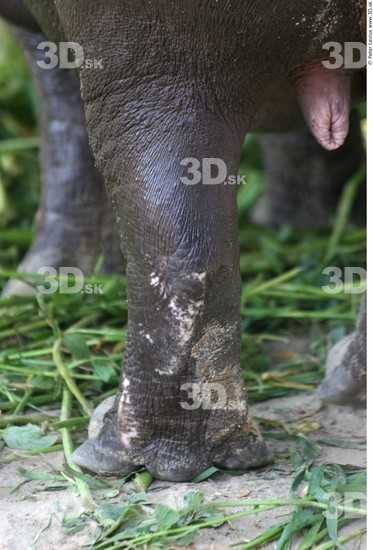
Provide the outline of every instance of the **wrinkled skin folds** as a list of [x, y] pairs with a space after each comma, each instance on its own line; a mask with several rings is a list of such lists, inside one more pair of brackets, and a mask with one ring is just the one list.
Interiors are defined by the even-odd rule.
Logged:
[[304, 68], [304, 75], [297, 80], [297, 92], [300, 105], [306, 122], [316, 140], [327, 150], [332, 151], [343, 145], [349, 130], [350, 97], [351, 93], [351, 74], [338, 72], [324, 67], [319, 61], [307, 64]]

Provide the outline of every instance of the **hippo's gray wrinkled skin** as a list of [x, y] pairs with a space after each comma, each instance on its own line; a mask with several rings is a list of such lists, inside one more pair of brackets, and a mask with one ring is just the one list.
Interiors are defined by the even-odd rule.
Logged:
[[[107, 199], [101, 175], [95, 167], [92, 153], [85, 128], [84, 111], [80, 96], [78, 76], [72, 71], [56, 69], [42, 70], [35, 62], [45, 59], [43, 51], [35, 47], [47, 38], [40, 32], [17, 27], [15, 31], [26, 53], [33, 75], [40, 103], [42, 107], [42, 128], [41, 163], [43, 186], [42, 200], [36, 219], [36, 237], [29, 251], [19, 267], [20, 272], [33, 273], [43, 266], [57, 267], [64, 266], [75, 266], [86, 274], [91, 273], [101, 254], [110, 251], [105, 260], [102, 270], [110, 272], [123, 269], [123, 258], [120, 253], [118, 233], [115, 229], [115, 218]], [[11, 279], [6, 286], [4, 294], [21, 294], [30, 292], [30, 286], [21, 280]]]
[[[350, 106], [350, 87], [358, 95], [360, 75], [342, 70], [330, 72], [321, 65], [322, 45], [328, 41], [361, 41], [359, 21], [362, 8], [358, 0], [316, 0], [310, 3], [286, 0], [286, 4], [259, 0], [179, 0], [138, 0], [27, 0], [27, 5], [46, 35], [53, 41], [69, 40], [82, 45], [86, 59], [102, 59], [102, 69], [79, 69], [79, 76], [89, 141], [115, 211], [122, 249], [126, 256], [129, 311], [127, 347], [121, 387], [98, 432], [73, 454], [76, 463], [98, 473], [124, 473], [143, 464], [157, 479], [189, 480], [210, 465], [240, 469], [267, 464], [272, 456], [249, 414], [240, 369], [240, 283], [235, 186], [184, 185], [179, 179], [187, 173], [181, 163], [184, 158], [221, 158], [231, 175], [236, 174], [244, 135], [248, 130], [289, 129], [289, 121], [300, 120], [299, 104], [315, 139], [329, 151], [342, 147], [345, 151], [337, 165], [349, 158], [346, 168], [350, 175], [361, 162], [362, 144], [346, 139]], [[60, 83], [57, 69], [50, 76], [38, 74], [39, 94], [48, 105], [43, 124], [43, 151], [44, 191], [37, 239], [22, 268], [32, 269], [51, 254], [54, 264], [67, 260], [89, 271], [101, 250], [109, 250], [109, 269], [118, 266], [117, 245], [111, 229], [110, 212], [104, 203], [99, 174], [93, 168], [86, 134], [81, 132], [82, 110], [77, 94], [76, 76], [65, 72]], [[345, 180], [322, 161], [326, 154], [312, 144], [313, 157], [319, 164], [317, 176], [331, 182], [332, 198], [317, 219], [317, 226], [328, 222]], [[226, 405], [221, 408], [192, 408], [184, 384], [196, 383], [203, 394], [209, 384], [220, 384], [226, 392]], [[37, 33], [36, 26], [21, 4], [2, 0], [0, 12]], [[286, 215], [286, 207], [277, 209], [271, 197], [266, 197], [258, 216], [265, 222], [280, 224], [282, 215], [297, 219], [297, 212]], [[34, 61], [36, 55], [32, 47], [40, 38], [22, 29], [21, 37]], [[262, 140], [281, 155], [285, 146], [271, 135]], [[66, 109], [53, 129], [47, 125], [56, 118], [55, 96]], [[64, 173], [54, 162], [48, 163], [54, 155], [65, 154]], [[55, 236], [45, 258], [40, 259], [51, 231]], [[269, 185], [275, 185], [276, 171], [272, 168]], [[309, 143], [310, 133], [296, 143]], [[292, 145], [292, 154], [297, 157], [297, 145]], [[319, 193], [310, 191], [316, 204]], [[296, 211], [302, 200], [293, 201]], [[67, 134], [62, 131], [64, 121], [68, 127]], [[352, 130], [359, 136], [355, 121]]]

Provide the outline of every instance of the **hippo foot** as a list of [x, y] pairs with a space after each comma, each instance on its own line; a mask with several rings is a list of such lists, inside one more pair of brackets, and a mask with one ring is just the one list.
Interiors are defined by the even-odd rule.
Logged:
[[[154, 433], [144, 426], [136, 425], [133, 421], [118, 419], [116, 408], [112, 397], [98, 407], [94, 412], [89, 429], [90, 438], [73, 453], [72, 458], [75, 463], [83, 468], [102, 475], [125, 475], [143, 466], [157, 479], [171, 481], [188, 481], [193, 479], [204, 470], [213, 465], [223, 469], [234, 469], [245, 470], [249, 468], [264, 466], [272, 461], [272, 453], [262, 439], [258, 429], [251, 418], [247, 418], [245, 422], [239, 425], [232, 424], [219, 429], [220, 421], [216, 418], [215, 429], [209, 422], [198, 429], [198, 426], [189, 426], [185, 430], [175, 422], [174, 434], [166, 436], [166, 430], [160, 430], [161, 433]], [[125, 423], [127, 430], [123, 430]]]
[[[60, 266], [75, 266], [69, 259], [69, 255], [64, 251], [56, 248], [45, 247], [39, 250], [33, 246], [18, 267], [18, 273], [37, 273], [42, 268], [53, 268], [57, 273]], [[37, 285], [43, 285], [43, 279], [30, 278], [26, 279], [19, 279], [14, 277], [7, 282], [2, 293], [4, 296], [17, 295], [29, 295], [37, 293]]]
[[[105, 256], [100, 270], [105, 273], [111, 273], [124, 272], [125, 261], [119, 247], [117, 234], [108, 230], [96, 239], [80, 234], [77, 228], [75, 235], [73, 221], [70, 225], [72, 229], [67, 230], [66, 227], [56, 227], [48, 232], [48, 227], [38, 231], [34, 242], [21, 263], [18, 267], [18, 273], [39, 273], [39, 269], [45, 270], [46, 277], [45, 281], [53, 279], [54, 274], [58, 274], [61, 267], [80, 270], [83, 276], [87, 276], [92, 273], [101, 255]], [[44, 279], [29, 278], [25, 279], [10, 278], [2, 292], [3, 296], [33, 294], [37, 292], [36, 286], [40, 285], [44, 288]], [[49, 288], [48, 282], [45, 288]]]
[[355, 340], [355, 333], [352, 333], [333, 346], [328, 355], [326, 362], [326, 377], [317, 391], [316, 396], [324, 402], [343, 405], [362, 406], [366, 405], [366, 381], [364, 376], [353, 376], [353, 369], [350, 367], [356, 363], [356, 352], [354, 344]]

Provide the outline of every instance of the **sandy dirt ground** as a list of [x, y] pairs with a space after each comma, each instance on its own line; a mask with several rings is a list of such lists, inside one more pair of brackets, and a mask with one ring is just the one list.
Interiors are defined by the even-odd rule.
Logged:
[[[18, 471], [19, 466], [33, 472], [59, 472], [63, 466], [63, 452], [46, 454], [42, 456], [24, 458], [18, 461], [0, 465], [0, 550], [77, 550], [90, 543], [98, 533], [96, 523], [90, 521], [84, 530], [74, 535], [69, 535], [61, 525], [64, 516], [73, 517], [84, 511], [76, 492], [71, 491], [52, 491], [47, 488], [57, 484], [46, 481], [29, 481], [13, 493], [14, 488], [25, 479]], [[307, 435], [311, 440], [340, 439], [348, 440], [354, 444], [354, 448], [344, 448], [322, 445], [322, 454], [316, 461], [352, 465], [363, 467], [366, 463], [365, 441], [366, 435], [365, 411], [333, 406], [318, 410], [317, 403], [313, 397], [306, 394], [301, 394], [290, 398], [274, 399], [252, 406], [252, 415], [289, 423], [314, 420], [320, 423], [320, 429]], [[208, 480], [197, 484], [188, 483], [168, 484], [164, 482], [153, 482], [151, 488], [161, 487], [159, 491], [150, 491], [149, 496], [151, 501], [166, 504], [172, 507], [181, 507], [184, 494], [189, 491], [202, 491], [206, 496], [206, 501], [236, 501], [242, 499], [288, 498], [290, 487], [294, 474], [290, 461], [286, 460], [276, 465], [239, 476], [231, 476], [225, 473], [218, 473]], [[231, 526], [225, 525], [217, 529], [201, 531], [196, 537], [194, 548], [221, 550], [246, 539], [254, 538], [270, 527], [287, 518], [290, 510], [284, 508], [235, 520]], [[271, 440], [270, 444], [278, 455], [289, 451], [289, 440], [278, 441]], [[354, 550], [367, 548], [364, 539], [346, 544], [344, 548]], [[121, 496], [133, 486], [131, 482], [124, 485], [113, 503], [118, 502]], [[358, 529], [362, 520], [356, 520], [348, 529]], [[12, 453], [5, 448], [0, 455], [2, 460]], [[264, 548], [276, 548], [276, 544], [272, 543]]]

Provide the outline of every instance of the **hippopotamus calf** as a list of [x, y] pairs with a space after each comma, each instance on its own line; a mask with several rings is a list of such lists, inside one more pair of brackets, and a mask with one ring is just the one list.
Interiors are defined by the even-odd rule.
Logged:
[[[300, 118], [299, 104], [313, 135], [328, 150], [341, 146], [348, 131], [350, 87], [359, 87], [355, 73], [330, 72], [321, 65], [324, 42], [361, 41], [359, 0], [317, 0], [307, 3], [291, 0], [284, 2], [205, 0], [150, 0], [137, 2], [122, 0], [26, 0], [27, 5], [50, 40], [78, 42], [87, 59], [101, 59], [100, 68], [82, 64], [78, 71], [90, 145], [116, 215], [121, 247], [125, 254], [128, 291], [128, 333], [123, 373], [119, 391], [98, 432], [73, 453], [74, 462], [94, 472], [123, 474], [142, 464], [158, 479], [189, 480], [211, 465], [243, 469], [267, 464], [273, 458], [248, 410], [240, 366], [240, 298], [241, 290], [235, 185], [205, 185], [202, 159], [218, 160], [229, 175], [236, 175], [242, 143], [247, 130], [288, 128], [286, 119]], [[76, 178], [68, 193], [81, 195], [78, 210], [88, 202], [88, 215], [81, 218], [95, 227], [81, 227], [82, 240], [100, 224], [88, 199], [91, 188], [100, 201], [100, 187], [86, 182], [86, 194], [79, 194]], [[197, 388], [202, 397], [214, 387], [219, 397], [208, 405], [193, 406], [189, 387]], [[197, 177], [192, 186], [184, 178]], [[84, 135], [79, 142], [87, 151]], [[279, 108], [283, 97], [287, 109]], [[58, 237], [55, 249], [61, 249]]]

